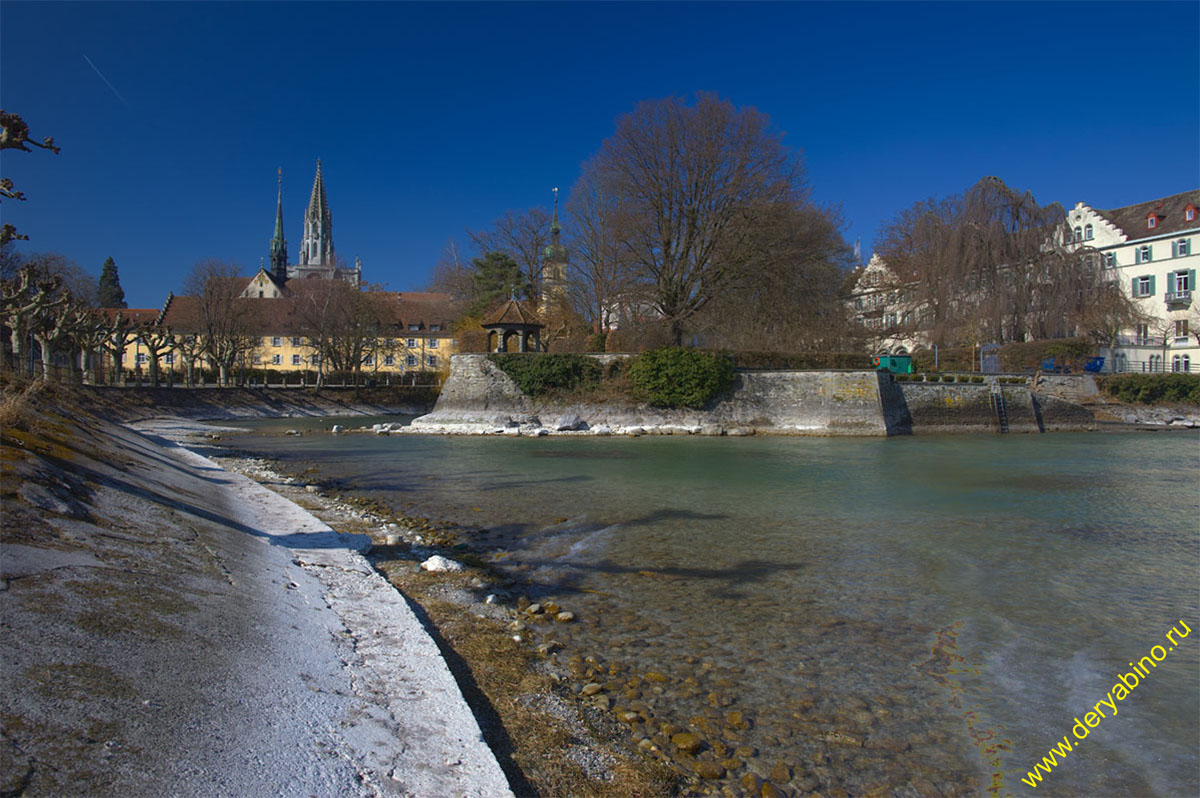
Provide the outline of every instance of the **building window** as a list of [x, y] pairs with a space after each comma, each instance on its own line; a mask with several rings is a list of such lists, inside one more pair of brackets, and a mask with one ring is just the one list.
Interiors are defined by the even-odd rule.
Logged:
[[441, 331], [442, 328], [440, 324], [432, 324], [428, 327], [430, 331]]
[[1191, 289], [1190, 280], [1190, 271], [1179, 271], [1172, 274], [1173, 280], [1174, 292], [1179, 293], [1187, 292]]
[[1148, 229], [1152, 229], [1156, 228], [1157, 224], [1157, 216], [1152, 214], [1147, 219], [1147, 225]]
[[374, 366], [374, 355], [369, 354], [364, 357], [362, 361], [363, 365], [368, 366]]
[[1144, 245], [1135, 249], [1135, 263], [1143, 263], [1152, 261], [1152, 246]]
[[1082, 228], [1077, 225], [1074, 229], [1074, 241], [1079, 242], [1083, 240]]
[[1196, 217], [1196, 209], [1190, 205], [1185, 208], [1185, 220], [1189, 222], [1194, 221]]
[[252, 356], [252, 365], [261, 365], [262, 361], [261, 356], [257, 354]]
[[1153, 276], [1142, 276], [1133, 279], [1133, 293], [1134, 297], [1144, 297], [1151, 296], [1154, 291], [1154, 281]]
[[897, 318], [895, 312], [890, 312], [885, 315], [885, 319], [884, 326], [890, 328], [896, 325]]
[[1162, 371], [1162, 357], [1159, 355], [1150, 355], [1148, 362], [1148, 371], [1155, 372]]
[[415, 348], [417, 345], [416, 338], [407, 338], [406, 341], [406, 346], [409, 348]]
[[271, 337], [271, 346], [278, 347], [282, 345], [282, 341], [281, 337]]
[[385, 348], [393, 348], [395, 345], [395, 339], [391, 338], [384, 338], [384, 344]]
[[320, 354], [315, 353], [310, 356], [310, 363], [315, 366], [320, 364], [321, 360]]
[[1103, 253], [1103, 262], [1105, 267], [1111, 268], [1115, 268], [1117, 264], [1116, 255], [1114, 252]]
[[414, 367], [418, 364], [416, 355], [408, 355], [406, 358], [406, 365], [409, 367]]
[[384, 366], [395, 366], [395, 357], [391, 354], [387, 354], [384, 358]]
[[420, 324], [409, 324], [406, 328], [410, 331], [419, 331], [421, 328]]
[[148, 358], [146, 353], [137, 353], [136, 358], [136, 362], [138, 366], [144, 365], [148, 362]]
[[1190, 356], [1185, 354], [1186, 355], [1177, 355], [1172, 358], [1172, 372], [1190, 372]]
[[297, 347], [301, 346], [301, 337], [291, 337], [291, 344], [293, 347]]
[[1135, 343], [1138, 345], [1147, 345], [1151, 343], [1150, 339], [1149, 326], [1145, 323], [1138, 323], [1135, 328]]
[[436, 368], [438, 365], [438, 357], [434, 355], [428, 355], [426, 361], [428, 366]]
[[1173, 242], [1172, 248], [1174, 257], [1184, 257], [1190, 255], [1190, 239], [1184, 238]]
[[272, 364], [277, 366], [282, 364], [281, 354], [273, 354], [272, 357]]
[[1093, 240], [1094, 236], [1093, 225], [1089, 223], [1084, 228], [1084, 240]]
[[302, 366], [302, 361], [301, 356], [297, 354], [292, 354], [292, 366]]
[[430, 348], [438, 348], [439, 344], [439, 339], [435, 338], [432, 338], [427, 340], [427, 346]]
[[1176, 343], [1186, 343], [1188, 338], [1188, 319], [1174, 320], [1174, 334]]

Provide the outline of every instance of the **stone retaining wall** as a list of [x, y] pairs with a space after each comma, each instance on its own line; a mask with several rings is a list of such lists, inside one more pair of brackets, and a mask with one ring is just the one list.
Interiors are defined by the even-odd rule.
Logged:
[[[632, 404], [559, 404], [538, 402], [522, 394], [513, 381], [482, 354], [454, 355], [450, 373], [434, 411], [414, 424], [417, 430], [451, 427], [502, 428], [549, 425], [560, 416], [575, 414], [590, 428], [605, 426], [615, 432], [640, 428], [645, 430], [682, 428], [719, 433], [726, 431], [821, 435], [886, 435], [951, 432], [994, 432], [999, 430], [988, 383], [925, 383], [898, 381], [884, 371], [740, 371], [732, 389], [705, 411], [667, 410]], [[1027, 385], [1002, 385], [1011, 432], [1036, 432], [1050, 428], [1083, 428], [1093, 423], [1091, 413], [1079, 405], [1049, 397], [1037, 397]], [[623, 355], [596, 355], [605, 364]]]

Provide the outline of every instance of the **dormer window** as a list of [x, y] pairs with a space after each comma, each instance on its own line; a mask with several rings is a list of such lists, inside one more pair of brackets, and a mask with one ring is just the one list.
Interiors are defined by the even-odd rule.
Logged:
[[1185, 221], [1190, 222], [1195, 221], [1196, 217], [1196, 210], [1195, 206], [1189, 203], [1185, 208], [1184, 213]]
[[1147, 218], [1147, 228], [1152, 229], [1156, 228], [1157, 224], [1157, 215], [1151, 213]]

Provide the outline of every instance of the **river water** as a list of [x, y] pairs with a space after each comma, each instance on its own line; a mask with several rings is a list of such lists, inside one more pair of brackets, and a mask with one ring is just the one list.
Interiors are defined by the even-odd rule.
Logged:
[[[554, 638], [578, 683], [598, 680], [615, 703], [655, 718], [632, 729], [654, 741], [660, 722], [699, 731], [708, 744], [701, 758], [734, 758], [764, 776], [777, 761], [787, 765], [785, 792], [833, 794], [1196, 795], [1200, 784], [1200, 633], [1183, 637], [1184, 629], [1200, 630], [1200, 437], [1193, 433], [855, 438], [523, 438], [344, 435], [282, 436], [277, 424], [237, 438], [237, 445], [298, 471], [307, 466], [407, 513], [473, 525], [501, 568], [529, 583], [529, 595], [576, 612], [579, 623], [542, 629], [543, 639]], [[1022, 780], [1065, 735], [1073, 747], [1035, 789]], [[1108, 694], [1151, 651], [1138, 685], [1121, 700]]]

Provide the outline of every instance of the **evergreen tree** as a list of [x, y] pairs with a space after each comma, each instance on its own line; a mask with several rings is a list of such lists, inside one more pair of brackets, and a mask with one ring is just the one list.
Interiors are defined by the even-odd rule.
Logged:
[[99, 280], [99, 307], [126, 308], [125, 294], [119, 283], [118, 269], [110, 255], [104, 262]]
[[510, 256], [503, 252], [489, 251], [481, 258], [473, 259], [474, 272], [473, 277], [477, 291], [477, 298], [471, 307], [471, 312], [477, 314], [484, 312], [511, 296], [528, 296], [529, 288], [520, 267]]

